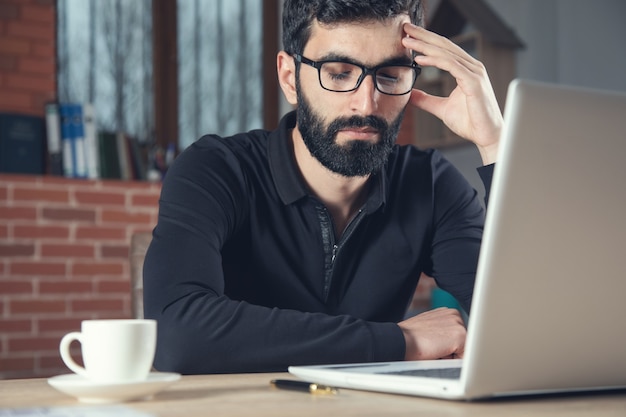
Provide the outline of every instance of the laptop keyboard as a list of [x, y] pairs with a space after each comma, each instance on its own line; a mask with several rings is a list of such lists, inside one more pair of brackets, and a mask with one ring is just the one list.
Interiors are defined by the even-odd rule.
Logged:
[[437, 378], [450, 379], [460, 379], [461, 367], [455, 368], [438, 368], [424, 369], [406, 370], [400, 371], [380, 372], [385, 374], [392, 375], [413, 376]]

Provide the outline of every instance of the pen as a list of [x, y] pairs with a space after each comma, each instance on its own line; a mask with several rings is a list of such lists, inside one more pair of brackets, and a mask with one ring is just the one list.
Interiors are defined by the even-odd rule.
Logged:
[[300, 391], [304, 392], [308, 392], [312, 394], [337, 394], [339, 389], [332, 387], [319, 384], [295, 380], [291, 380], [277, 379], [271, 381], [269, 383], [277, 388]]

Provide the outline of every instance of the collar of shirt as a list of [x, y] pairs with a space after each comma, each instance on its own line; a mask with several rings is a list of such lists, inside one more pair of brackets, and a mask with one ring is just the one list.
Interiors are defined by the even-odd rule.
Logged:
[[[296, 126], [296, 111], [292, 111], [284, 116], [281, 120], [278, 129], [270, 133], [268, 148], [268, 158], [274, 184], [283, 203], [288, 205], [310, 195], [297, 167], [290, 142], [290, 131]], [[385, 204], [388, 178], [384, 168], [380, 173], [373, 174], [371, 180], [374, 186], [370, 187], [370, 193], [364, 208], [370, 214]]]

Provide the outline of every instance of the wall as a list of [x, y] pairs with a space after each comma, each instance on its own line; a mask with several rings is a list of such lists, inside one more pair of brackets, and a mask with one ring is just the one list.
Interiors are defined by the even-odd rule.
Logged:
[[[626, 2], [622, 0], [532, 0], [517, 1], [504, 0], [485, 0], [508, 26], [512, 28], [526, 46], [517, 52], [517, 77], [553, 83], [619, 91], [626, 91], [626, 55], [623, 44], [626, 37], [626, 26], [623, 21], [626, 14]], [[481, 195], [484, 191], [482, 183], [474, 168], [481, 162], [478, 153], [473, 145], [443, 150], [444, 155], [456, 165]], [[427, 0], [428, 9], [432, 14], [440, 0]]]
[[56, 75], [55, 15], [54, 0], [1, 0], [0, 5], [0, 111], [5, 111], [44, 116], [44, 103], [56, 97]]
[[596, 0], [592, 2], [585, 0], [528, 0], [515, 2], [508, 0], [486, 0], [508, 25], [513, 28], [527, 46], [518, 53], [518, 76], [534, 80], [610, 90], [626, 91], [626, 56], [623, 44], [626, 37], [626, 26], [623, 21], [626, 14], [626, 3], [622, 0]]
[[58, 356], [58, 344], [63, 334], [80, 328], [80, 321], [84, 319], [130, 317], [130, 288], [129, 241], [134, 232], [151, 230], [156, 222], [160, 185], [140, 182], [74, 180], [55, 177], [0, 175], [0, 378], [47, 376], [68, 372]]

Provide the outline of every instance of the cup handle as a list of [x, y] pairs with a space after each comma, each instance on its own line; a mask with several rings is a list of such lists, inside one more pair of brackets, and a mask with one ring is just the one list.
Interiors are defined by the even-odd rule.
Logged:
[[87, 372], [85, 368], [76, 363], [70, 354], [70, 344], [75, 340], [82, 344], [82, 334], [79, 332], [72, 332], [63, 336], [60, 343], [59, 349], [61, 357], [66, 366], [75, 373], [83, 376], [87, 378]]

